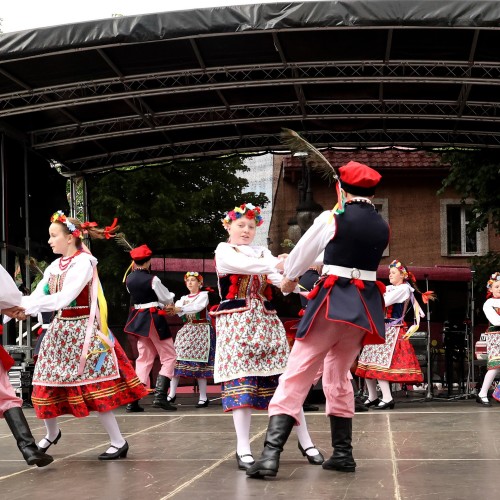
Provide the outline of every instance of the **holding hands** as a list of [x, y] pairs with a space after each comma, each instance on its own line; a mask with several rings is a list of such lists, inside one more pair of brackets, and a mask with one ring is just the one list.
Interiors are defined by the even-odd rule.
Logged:
[[282, 292], [287, 294], [292, 293], [295, 289], [297, 285], [298, 280], [291, 280], [286, 277], [283, 277], [283, 279], [281, 282], [280, 287]]
[[25, 313], [25, 309], [19, 306], [13, 306], [13, 307], [2, 309], [1, 313], [6, 315], [12, 318], [17, 320], [22, 321], [26, 320], [27, 317]]

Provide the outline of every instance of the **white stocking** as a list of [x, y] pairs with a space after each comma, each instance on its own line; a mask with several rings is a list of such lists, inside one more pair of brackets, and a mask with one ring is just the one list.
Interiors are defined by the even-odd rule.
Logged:
[[59, 428], [57, 422], [57, 417], [49, 419], [45, 419], [44, 422], [47, 431], [46, 435], [38, 444], [39, 447], [44, 448], [48, 447], [57, 437], [59, 432]]
[[312, 456], [316, 455], [320, 452], [315, 448], [308, 431], [305, 415], [303, 409], [301, 409], [299, 417], [299, 425], [294, 426], [299, 442], [303, 450], [305, 450], [308, 448], [312, 448], [306, 452], [307, 455]]
[[[240, 457], [247, 454], [251, 454], [250, 442], [249, 435], [250, 437], [251, 414], [251, 408], [240, 408], [232, 410], [234, 426], [235, 428], [237, 440], [237, 452]], [[244, 457], [240, 459], [244, 462], [253, 462], [253, 457]]]
[[175, 397], [177, 388], [179, 383], [180, 377], [177, 377], [173, 376], [170, 382], [170, 386], [168, 396], [169, 399], [173, 399]]
[[205, 401], [208, 399], [207, 394], [207, 379], [203, 378], [204, 379], [197, 379], [197, 381], [199, 389], [199, 401]]
[[499, 370], [497, 369], [490, 369], [492, 370], [488, 370], [484, 378], [484, 380], [481, 389], [479, 393], [479, 397], [487, 397], [488, 390], [492, 384]]
[[378, 398], [377, 391], [377, 381], [374, 379], [365, 379], [365, 383], [368, 390], [368, 400], [370, 401], [374, 401]]
[[[125, 445], [125, 440], [122, 435], [117, 422], [114, 414], [111, 410], [107, 412], [98, 412], [98, 416], [102, 425], [107, 432], [110, 438], [110, 442], [113, 447], [120, 448]], [[113, 453], [117, 451], [113, 448], [109, 448], [106, 453]]]
[[392, 395], [389, 382], [385, 380], [379, 380], [378, 383], [380, 388], [382, 392], [382, 401], [388, 403], [392, 401]]

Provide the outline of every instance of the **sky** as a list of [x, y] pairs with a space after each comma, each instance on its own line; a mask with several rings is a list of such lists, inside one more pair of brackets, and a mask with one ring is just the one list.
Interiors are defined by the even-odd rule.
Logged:
[[108, 18], [112, 17], [114, 14], [129, 15], [180, 10], [185, 10], [218, 6], [241, 5], [255, 3], [274, 3], [278, 0], [262, 0], [258, 2], [253, 2], [249, 0], [85, 0], [80, 2], [68, 0], [1, 0], [0, 7], [1, 31], [5, 33], [34, 28]]

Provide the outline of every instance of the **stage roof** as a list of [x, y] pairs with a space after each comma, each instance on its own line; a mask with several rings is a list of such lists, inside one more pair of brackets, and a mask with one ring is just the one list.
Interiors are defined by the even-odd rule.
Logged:
[[434, 1], [348, 0], [340, 1], [262, 4], [140, 15], [38, 29], [0, 35], [0, 130], [27, 143], [44, 157], [61, 163], [66, 174], [94, 172], [120, 166], [159, 163], [174, 159], [209, 157], [238, 153], [283, 151], [279, 138], [281, 126], [297, 130], [318, 147], [364, 148], [387, 146], [418, 148], [449, 147], [500, 147], [500, 3], [495, 1], [438, 0]]

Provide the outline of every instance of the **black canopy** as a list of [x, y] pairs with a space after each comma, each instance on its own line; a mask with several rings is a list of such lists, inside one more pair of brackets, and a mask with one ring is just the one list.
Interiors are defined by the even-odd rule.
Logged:
[[44, 157], [61, 163], [68, 173], [85, 173], [117, 166], [157, 163], [177, 158], [196, 158], [238, 153], [281, 150], [279, 131], [284, 126], [301, 132], [319, 147], [348, 147], [401, 146], [427, 148], [450, 145], [466, 147], [500, 147], [500, 1], [438, 0], [434, 1], [350, 0], [344, 1], [261, 4], [142, 15], [52, 27], [0, 35], [0, 131], [27, 143]]

